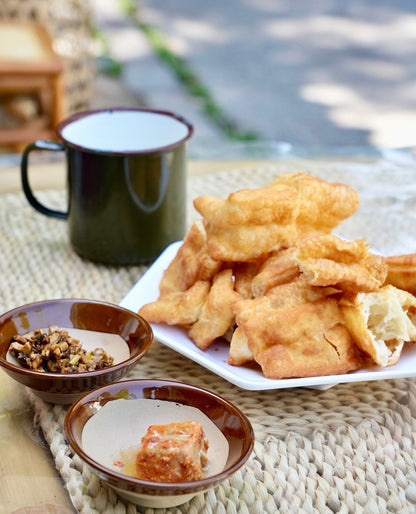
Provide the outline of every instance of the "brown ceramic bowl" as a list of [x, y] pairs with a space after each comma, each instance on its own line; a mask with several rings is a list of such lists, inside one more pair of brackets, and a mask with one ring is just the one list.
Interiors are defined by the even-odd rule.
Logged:
[[[134, 503], [147, 507], [166, 508], [183, 504], [197, 494], [213, 487], [230, 476], [244, 464], [249, 457], [254, 445], [254, 433], [249, 420], [235, 405], [213, 392], [191, 385], [175, 381], [142, 379], [124, 381], [103, 386], [84, 395], [69, 408], [65, 420], [65, 432], [69, 443], [74, 451], [92, 470], [100, 479], [113, 488], [123, 497]], [[117, 461], [113, 446], [119, 446], [122, 454], [130, 435], [139, 442], [140, 423], [147, 426], [148, 420], [135, 423], [134, 416], [143, 417], [146, 413], [149, 418], [160, 415], [160, 408], [169, 411], [169, 416], [176, 417], [184, 405], [194, 407], [205, 415], [228, 447], [228, 458], [226, 451], [220, 471], [210, 475], [210, 467], [202, 479], [186, 482], [166, 483], [149, 481], [127, 476], [115, 469], [112, 463]], [[107, 411], [107, 420], [113, 426], [109, 429], [108, 424], [99, 412], [104, 407], [112, 409], [115, 405], [109, 406], [105, 404], [120, 400], [118, 407], [121, 416], [114, 416], [114, 412]], [[136, 403], [129, 400], [146, 399], [161, 401], [162, 405], [137, 409]], [[98, 449], [98, 453], [107, 452], [107, 456], [94, 454], [87, 442], [88, 427], [91, 438]], [[96, 415], [95, 425], [86, 426], [87, 422]], [[210, 445], [215, 447], [216, 441], [210, 438], [206, 432]], [[104, 444], [100, 443], [100, 437], [104, 437]], [[112, 448], [103, 449], [108, 443]], [[141, 412], [136, 415], [128, 411]], [[103, 464], [107, 457], [108, 466]]]
[[[83, 299], [58, 299], [37, 302], [18, 307], [0, 316], [0, 365], [8, 375], [25, 386], [31, 388], [33, 392], [46, 401], [54, 403], [67, 404], [71, 403], [84, 393], [105, 384], [121, 379], [143, 356], [149, 349], [153, 340], [153, 334], [149, 325], [143, 318], [131, 311], [113, 304]], [[11, 338], [18, 334], [23, 334], [39, 328], [47, 328], [52, 325], [70, 329], [82, 329], [80, 342], [88, 344], [83, 336], [86, 335], [93, 347], [103, 346], [114, 359], [114, 364], [106, 369], [88, 372], [65, 374], [34, 371], [23, 367], [17, 360], [12, 358], [8, 350]]]

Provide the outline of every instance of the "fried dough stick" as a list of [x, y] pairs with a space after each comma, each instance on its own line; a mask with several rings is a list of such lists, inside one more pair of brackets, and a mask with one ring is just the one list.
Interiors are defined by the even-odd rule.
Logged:
[[322, 288], [310, 286], [301, 278], [297, 278], [289, 283], [272, 288], [265, 296], [261, 296], [250, 300], [243, 300], [234, 304], [234, 311], [236, 315], [236, 320], [238, 325], [233, 334], [230, 345], [229, 358], [229, 364], [238, 366], [254, 360], [253, 347], [249, 345], [249, 339], [244, 329], [251, 319], [256, 324], [263, 324], [270, 325], [272, 317], [276, 312], [317, 301], [339, 292], [333, 288]]
[[206, 232], [200, 220], [193, 223], [176, 255], [164, 272], [159, 285], [159, 291], [162, 296], [168, 293], [184, 291], [188, 289], [198, 281], [209, 281], [218, 272], [223, 263], [214, 260], [209, 256], [206, 241]]
[[359, 196], [357, 192], [346, 184], [326, 181], [316, 177], [303, 173], [286, 173], [279, 176], [270, 183], [270, 187], [274, 187], [284, 185], [294, 188], [298, 191], [299, 207], [296, 222], [299, 240], [313, 235], [329, 233], [343, 221], [349, 217], [357, 210], [359, 203]]
[[384, 260], [387, 265], [388, 270], [385, 284], [389, 284], [409, 292], [416, 295], [416, 253], [407, 254], [385, 257]]
[[[301, 377], [345, 373], [359, 368], [361, 360], [359, 352], [345, 325], [343, 315], [335, 298], [324, 297], [317, 300], [279, 308], [267, 308], [266, 305], [250, 312], [246, 310], [236, 316], [237, 325], [242, 328], [247, 339], [247, 346], [252, 353], [254, 359], [261, 367], [264, 375], [269, 378], [280, 378]], [[239, 304], [235, 304], [236, 311]]]
[[241, 300], [241, 296], [234, 291], [234, 283], [231, 269], [224, 269], [215, 276], [211, 287], [198, 319], [190, 328], [188, 334], [190, 338], [197, 346], [203, 350], [207, 349], [216, 339], [223, 336], [234, 322], [233, 304], [237, 301]]
[[378, 290], [384, 282], [387, 272], [387, 267], [382, 257], [370, 253], [368, 243], [362, 239], [349, 242], [331, 234], [308, 238], [299, 242], [295, 254], [295, 260], [304, 278], [310, 285], [319, 286], [334, 286], [346, 291], [364, 291], [369, 292]]
[[186, 291], [174, 292], [168, 293], [162, 296], [157, 300], [146, 304], [141, 307], [138, 313], [150, 323], [165, 323], [171, 325], [183, 326], [187, 327], [197, 321], [199, 317], [210, 289], [210, 281], [198, 281]]
[[275, 250], [292, 245], [296, 235], [294, 222], [298, 213], [298, 195], [296, 189], [283, 185], [276, 187], [266, 187], [254, 189], [244, 189], [231, 194], [224, 200], [208, 195], [200, 196], [194, 200], [194, 205], [197, 211], [202, 215], [205, 228], [207, 232], [207, 243], [210, 256], [215, 260], [233, 262], [251, 262]]

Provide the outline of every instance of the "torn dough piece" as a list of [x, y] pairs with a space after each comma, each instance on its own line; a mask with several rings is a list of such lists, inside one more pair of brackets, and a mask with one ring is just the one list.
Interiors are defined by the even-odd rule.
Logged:
[[399, 360], [405, 341], [416, 341], [416, 299], [413, 295], [387, 284], [378, 291], [369, 293], [360, 292], [350, 298], [346, 297], [340, 300], [340, 306], [343, 312], [347, 326], [358, 346], [378, 365], [384, 367], [393, 365]]

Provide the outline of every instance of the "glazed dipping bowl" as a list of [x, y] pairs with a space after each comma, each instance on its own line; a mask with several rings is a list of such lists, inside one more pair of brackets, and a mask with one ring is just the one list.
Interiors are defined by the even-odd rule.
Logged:
[[[103, 482], [112, 487], [122, 497], [136, 504], [152, 508], [169, 508], [185, 503], [198, 493], [205, 491], [217, 485], [231, 475], [245, 463], [249, 457], [254, 445], [254, 433], [249, 420], [235, 405], [213, 392], [188, 384], [174, 381], [141, 379], [120, 382], [103, 386], [84, 395], [69, 408], [65, 420], [65, 432], [68, 441], [73, 450]], [[151, 424], [158, 424], [162, 419], [167, 423], [189, 419], [199, 421], [200, 416], [210, 446], [208, 450], [208, 469], [201, 479], [185, 482], [172, 482], [168, 483], [145, 480], [126, 475], [117, 466], [120, 456], [128, 457], [130, 439], [140, 444], [140, 431]], [[220, 469], [214, 470], [217, 460], [213, 458], [214, 466], [210, 467], [210, 448], [223, 460]], [[198, 418], [182, 412], [189, 408], [193, 408]], [[225, 442], [226, 451], [220, 446]], [[133, 460], [136, 453], [132, 452]]]
[[[62, 404], [70, 404], [84, 393], [105, 384], [119, 380], [134, 367], [149, 349], [153, 341], [153, 334], [150, 326], [142, 317], [127, 309], [108, 303], [84, 299], [56, 299], [32, 303], [15, 308], [0, 316], [0, 365], [8, 375], [30, 389], [45, 401]], [[82, 346], [88, 349], [103, 347], [114, 359], [114, 364], [106, 368], [93, 371], [66, 374], [36, 371], [25, 368], [8, 352], [10, 341], [17, 334], [21, 335], [39, 328], [47, 328], [53, 325], [67, 329], [71, 336], [73, 329]]]

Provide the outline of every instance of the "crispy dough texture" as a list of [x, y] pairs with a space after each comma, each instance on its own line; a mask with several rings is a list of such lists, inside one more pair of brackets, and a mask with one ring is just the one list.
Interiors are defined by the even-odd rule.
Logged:
[[221, 267], [222, 263], [211, 258], [208, 252], [208, 248], [206, 242], [206, 232], [200, 220], [193, 223], [176, 255], [164, 272], [159, 285], [159, 293], [163, 295], [173, 292], [185, 291], [199, 280], [211, 280]]
[[387, 274], [387, 266], [382, 257], [370, 253], [368, 243], [362, 239], [349, 242], [331, 234], [304, 239], [298, 244], [294, 259], [308, 284], [316, 286], [335, 286], [342, 290], [355, 292], [362, 291], [369, 292], [378, 290], [384, 282]]
[[241, 317], [237, 316], [237, 324], [242, 327], [248, 340], [248, 345], [253, 354], [255, 359], [258, 363], [261, 354], [269, 348], [277, 344], [290, 344], [313, 334], [321, 333], [325, 330], [344, 321], [342, 313], [335, 299], [325, 298], [314, 302], [305, 303], [285, 308], [269, 310], [265, 312], [260, 310], [251, 317], [247, 317], [241, 324]]
[[387, 265], [388, 270], [385, 284], [389, 284], [409, 292], [416, 295], [416, 253], [407, 254], [385, 257], [384, 260]]
[[187, 326], [197, 322], [210, 289], [210, 281], [198, 281], [186, 291], [169, 293], [162, 296], [156, 301], [143, 305], [138, 313], [150, 323], [165, 323], [170, 325]]
[[294, 224], [284, 225], [275, 222], [262, 225], [251, 224], [225, 227], [215, 225], [205, 221], [204, 224], [207, 231], [207, 242], [209, 254], [214, 260], [234, 262], [252, 262], [266, 255], [272, 251], [291, 246], [295, 238], [296, 232], [296, 228]]
[[234, 331], [230, 343], [228, 363], [234, 366], [240, 366], [254, 360], [253, 354], [248, 345], [248, 341], [246, 336], [242, 327], [237, 326]]
[[355, 295], [342, 298], [340, 304], [348, 328], [358, 346], [378, 365], [384, 367], [394, 365], [399, 359], [405, 341], [416, 341], [415, 315], [416, 311], [416, 298], [412, 295], [391, 285], [386, 285], [379, 290], [371, 293], [360, 292]]
[[298, 212], [298, 192], [293, 188], [282, 185], [274, 188], [267, 187], [250, 190], [246, 189], [232, 193], [224, 200], [206, 195], [194, 199], [194, 205], [197, 211], [203, 216], [204, 224], [207, 234], [207, 242], [209, 254], [214, 260], [234, 262], [251, 262], [273, 251], [292, 244], [296, 238], [296, 228], [294, 223]]
[[270, 188], [269, 186], [253, 189], [243, 189], [232, 193], [224, 200], [208, 195], [204, 195], [197, 198], [193, 202], [196, 209], [208, 222], [219, 227], [227, 228], [244, 225], [264, 225], [272, 223], [279, 223], [283, 225], [287, 225], [293, 222], [297, 214], [298, 196], [295, 189], [281, 184], [279, 187]]
[[346, 184], [325, 181], [319, 178], [311, 176], [305, 173], [287, 173], [281, 175], [271, 182], [270, 186], [272, 187], [284, 185], [295, 188], [298, 192], [299, 196], [299, 207], [297, 219], [298, 237], [299, 239], [319, 233], [328, 233], [342, 222], [353, 214], [357, 210], [359, 203], [359, 197], [357, 192]]
[[206, 194], [195, 199], [193, 204], [203, 219], [193, 224], [176, 256], [162, 277], [159, 300], [142, 307], [139, 313], [150, 322], [174, 324], [186, 328], [191, 339], [204, 351], [218, 337], [230, 342], [228, 363], [237, 366], [256, 361], [267, 378], [283, 378], [346, 373], [362, 366], [365, 353], [380, 365], [390, 365], [398, 361], [405, 341], [416, 341], [416, 298], [410, 293], [416, 293], [416, 253], [384, 258], [371, 253], [365, 240], [346, 241], [332, 234], [332, 230], [356, 211], [359, 202], [358, 193], [345, 184], [328, 182], [304, 173], [288, 173], [279, 176], [266, 187], [236, 191], [223, 200]]
[[235, 303], [233, 307], [238, 325], [242, 325], [251, 318], [258, 316], [267, 316], [277, 309], [282, 309], [320, 300], [336, 293], [338, 290], [331, 288], [321, 288], [312, 286], [305, 282], [301, 277], [289, 283], [276, 286], [269, 290], [267, 294], [253, 299], [243, 300]]
[[252, 280], [251, 287], [251, 295], [254, 297], [264, 296], [269, 290], [278, 285], [290, 282], [300, 275], [299, 268], [294, 259], [295, 248], [291, 248], [274, 253], [263, 263], [258, 273]]
[[280, 176], [265, 187], [254, 189], [245, 189], [232, 193], [224, 200], [208, 195], [200, 196], [194, 200], [195, 209], [202, 215], [207, 233], [207, 241], [209, 254], [214, 260], [238, 262], [252, 261], [273, 251], [292, 246], [298, 240], [316, 234], [328, 233], [341, 222], [355, 212], [358, 206], [358, 193], [345, 184], [328, 182], [302, 173], [288, 173]]
[[188, 333], [189, 336], [200, 349], [205, 350], [215, 341], [215, 339], [224, 335], [234, 321], [234, 315], [232, 307], [235, 302], [241, 299], [240, 295], [234, 291], [234, 286], [232, 273], [232, 269], [224, 269], [215, 276], [211, 287], [197, 321], [193, 324]]
[[233, 266], [234, 280], [234, 285], [235, 291], [239, 293], [243, 298], [247, 299], [251, 298], [252, 292], [252, 283], [254, 278], [259, 271], [261, 265], [261, 261], [259, 262], [241, 263], [237, 263]]
[[356, 346], [345, 326], [341, 324], [337, 324], [321, 332], [306, 335], [302, 338], [290, 344], [277, 344], [267, 349], [257, 357], [259, 363], [265, 376], [274, 379], [279, 379], [297, 377], [306, 377], [346, 373], [359, 369], [361, 362], [360, 356]]
[[250, 300], [243, 300], [233, 305], [238, 326], [231, 341], [229, 363], [235, 365], [241, 365], [254, 359], [261, 367], [263, 374], [269, 378], [284, 378], [345, 373], [357, 369], [361, 365], [360, 353], [344, 324], [344, 319], [336, 299], [330, 296], [338, 291], [332, 288], [320, 288], [311, 286], [300, 278], [291, 282], [272, 288], [267, 295]]

